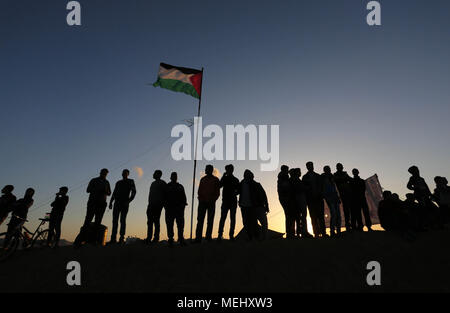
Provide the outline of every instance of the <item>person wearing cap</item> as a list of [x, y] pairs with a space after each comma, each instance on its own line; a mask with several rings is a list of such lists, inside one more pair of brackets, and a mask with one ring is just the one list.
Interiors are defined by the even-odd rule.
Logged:
[[8, 216], [9, 212], [11, 212], [13, 208], [13, 207], [14, 202], [15, 204], [16, 198], [12, 193], [13, 189], [14, 191], [14, 186], [10, 185], [6, 185], [2, 190], [2, 195], [0, 198], [0, 225], [5, 221]]
[[47, 241], [47, 245], [50, 246], [52, 242], [54, 234], [54, 243], [53, 247], [58, 247], [61, 233], [61, 225], [64, 213], [70, 197], [67, 196], [68, 188], [66, 187], [61, 187], [58, 193], [56, 193], [55, 199], [51, 204], [52, 209], [50, 214], [49, 227], [49, 231]]

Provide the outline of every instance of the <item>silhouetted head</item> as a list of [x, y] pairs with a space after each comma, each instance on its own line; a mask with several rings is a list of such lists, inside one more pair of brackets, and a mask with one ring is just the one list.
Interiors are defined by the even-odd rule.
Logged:
[[25, 196], [23, 197], [28, 198], [32, 198], [35, 192], [36, 191], [32, 188], [28, 188], [25, 193]]
[[283, 172], [288, 173], [289, 171], [289, 167], [286, 165], [282, 165], [281, 168], [281, 172]]
[[383, 194], [383, 199], [385, 200], [390, 199], [392, 195], [391, 191], [387, 190], [385, 190], [384, 192], [383, 190], [382, 196]]
[[411, 166], [408, 170], [409, 173], [413, 176], [419, 176], [420, 174], [419, 170], [417, 166], [413, 165], [414, 166]]
[[250, 181], [254, 179], [254, 175], [250, 170], [246, 169], [244, 172], [244, 180]]
[[100, 177], [105, 178], [106, 178], [106, 177], [109, 172], [106, 168], [103, 168], [100, 172]]
[[207, 166], [206, 164], [205, 170], [205, 174], [208, 175], [212, 175], [214, 170], [214, 167], [212, 165], [208, 164]]
[[12, 193], [13, 189], [14, 191], [14, 186], [12, 185], [6, 185], [6, 187], [5, 185], [1, 191], [2, 193], [7, 194]]
[[323, 170], [325, 174], [331, 174], [331, 170], [330, 166], [326, 165], [328, 166], [324, 166]]
[[159, 180], [162, 176], [162, 171], [160, 170], [155, 170], [153, 176], [153, 177], [155, 180]]
[[337, 163], [336, 166], [336, 170], [340, 172], [341, 171], [343, 171], [343, 167], [344, 168], [342, 164], [341, 163]]
[[405, 195], [407, 200], [410, 201], [415, 201], [415, 198], [413, 193], [408, 193]]
[[231, 164], [225, 166], [225, 170], [227, 174], [233, 174], [234, 170], [234, 166]]
[[66, 195], [68, 191], [68, 187], [64, 186], [62, 187], [60, 187], [59, 190], [58, 194], [61, 195]]
[[310, 161], [306, 163], [306, 167], [309, 172], [313, 172], [314, 170], [314, 166], [313, 162]]
[[301, 169], [299, 168], [295, 168], [296, 173], [297, 177], [299, 177], [300, 179], [301, 175]]
[[393, 193], [392, 195], [392, 199], [396, 200], [400, 200], [399, 195], [397, 193]]
[[124, 169], [122, 172], [122, 175], [123, 179], [127, 179], [129, 175], [130, 171], [128, 169]]
[[359, 170], [355, 168], [352, 170], [352, 175], [353, 173], [354, 177], [358, 177], [359, 175]]
[[177, 183], [175, 182], [177, 182], [177, 172], [172, 172], [170, 178], [171, 182]]
[[290, 177], [291, 178], [292, 178], [296, 177], [296, 173], [295, 168], [291, 168], [291, 170], [290, 168], [288, 172]]

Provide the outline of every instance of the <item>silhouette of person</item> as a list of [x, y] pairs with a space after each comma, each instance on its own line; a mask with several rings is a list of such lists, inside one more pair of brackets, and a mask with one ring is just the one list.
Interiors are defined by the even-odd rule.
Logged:
[[[136, 193], [136, 189], [135, 184], [133, 179], [128, 178], [130, 172], [127, 168], [122, 171], [122, 180], [117, 181], [109, 204], [109, 209], [113, 209], [112, 231], [111, 235], [111, 239], [110, 243], [115, 243], [116, 241], [117, 232], [119, 219], [120, 217], [120, 236], [119, 243], [123, 243], [126, 230], [126, 219], [129, 208], [129, 204], [132, 202], [135, 197]], [[114, 208], [112, 207], [114, 202]]]
[[198, 190], [198, 201], [199, 199], [198, 210], [195, 242], [200, 243], [202, 239], [204, 220], [207, 214], [207, 220], [206, 239], [211, 242], [212, 238], [212, 233], [215, 211], [215, 203], [220, 195], [220, 183], [219, 179], [215, 176], [213, 174], [214, 169], [212, 165], [206, 165], [205, 170], [205, 176], [201, 178], [200, 183]]
[[355, 168], [352, 171], [353, 177], [350, 183], [351, 188], [352, 192], [352, 209], [351, 213], [352, 219], [351, 218], [352, 228], [356, 230], [363, 231], [363, 225], [362, 220], [361, 209], [364, 216], [365, 224], [369, 232], [373, 230], [371, 229], [372, 223], [370, 218], [370, 214], [366, 198], [366, 184], [364, 180], [359, 177], [359, 170]]
[[326, 233], [324, 211], [324, 202], [323, 193], [324, 187], [323, 180], [322, 176], [314, 171], [314, 166], [312, 161], [305, 163], [308, 171], [303, 177], [303, 181], [306, 186], [306, 198], [310, 215], [313, 228], [314, 235], [317, 239], [320, 236], [325, 237], [329, 237]]
[[29, 209], [33, 204], [34, 201], [33, 198], [35, 191], [33, 188], [28, 188], [25, 193], [24, 197], [18, 200], [13, 204], [12, 211], [12, 216], [8, 225], [7, 232], [3, 245], [4, 248], [8, 246], [11, 236], [17, 228], [24, 224], [26, 220]]
[[222, 201], [220, 222], [219, 223], [218, 240], [221, 240], [223, 235], [225, 221], [229, 210], [230, 214], [230, 223], [229, 236], [230, 240], [234, 241], [234, 235], [236, 219], [237, 201], [237, 196], [239, 188], [239, 181], [233, 174], [234, 169], [233, 165], [229, 164], [230, 165], [225, 166], [225, 172], [222, 177], [220, 181], [220, 187], [223, 188], [222, 193]]
[[434, 179], [436, 186], [433, 193], [432, 198], [439, 206], [441, 218], [442, 218], [444, 223], [448, 223], [450, 218], [450, 186], [448, 186], [448, 180], [444, 177], [436, 176]]
[[311, 234], [308, 233], [307, 224], [307, 214], [306, 191], [306, 186], [300, 178], [301, 176], [301, 172], [300, 168], [294, 168], [289, 170], [290, 179], [289, 180], [291, 188], [291, 192], [289, 204], [289, 210], [288, 214], [290, 215], [287, 231], [286, 238], [294, 238], [295, 235], [303, 237], [311, 237]]
[[[161, 179], [162, 175], [162, 170], [155, 170], [153, 176], [154, 180], [151, 185], [150, 188], [148, 200], [147, 215], [147, 236], [146, 243], [156, 243], [159, 241], [160, 229], [160, 219], [163, 207], [165, 206], [167, 199], [167, 185], [165, 181]], [[153, 231], [153, 226], [154, 228], [154, 234]]]
[[[248, 236], [249, 240], [259, 238], [263, 240], [267, 238], [268, 227], [267, 214], [269, 211], [267, 196], [264, 189], [260, 183], [254, 181], [254, 175], [250, 170], [246, 169], [244, 172], [244, 179], [240, 182], [239, 193], [239, 206], [241, 207], [241, 211], [244, 228]], [[261, 225], [261, 236], [258, 235], [258, 220]]]
[[61, 234], [61, 225], [66, 207], [69, 201], [69, 197], [67, 196], [68, 188], [66, 187], [61, 187], [56, 195], [54, 200], [51, 204], [52, 209], [50, 214], [49, 229], [47, 241], [47, 245], [51, 246], [50, 245], [53, 239], [53, 234], [55, 235], [54, 242], [54, 248], [58, 247]]
[[391, 231], [396, 228], [397, 220], [395, 211], [396, 207], [394, 199], [393, 199], [391, 191], [386, 190], [382, 193], [384, 198], [379, 202], [378, 207], [378, 215], [380, 223], [383, 229], [387, 231]]
[[111, 195], [111, 190], [109, 182], [106, 178], [109, 171], [105, 168], [100, 171], [100, 175], [89, 182], [87, 189], [87, 193], [89, 193], [89, 197], [87, 205], [87, 212], [84, 223], [83, 227], [86, 228], [91, 223], [93, 219], [96, 226], [99, 227], [101, 224], [107, 205], [107, 197]]
[[351, 230], [351, 199], [352, 199], [350, 183], [352, 178], [348, 175], [346, 171], [343, 171], [344, 167], [341, 163], [336, 163], [336, 170], [337, 170], [334, 174], [334, 179], [342, 202], [346, 231]]
[[403, 203], [403, 215], [404, 221], [400, 219], [400, 224], [405, 222], [406, 226], [403, 228], [407, 228], [409, 230], [419, 231], [420, 230], [418, 217], [419, 217], [420, 206], [419, 205], [416, 201], [413, 193], [407, 193], [406, 195], [406, 199]]
[[413, 165], [407, 170], [411, 175], [406, 187], [414, 192], [414, 196], [418, 203], [420, 207], [419, 214], [419, 219], [421, 224], [421, 228], [425, 228], [426, 224], [432, 223], [433, 220], [435, 220], [435, 207], [430, 200], [432, 195], [427, 184], [424, 179], [420, 176], [420, 172], [417, 166]]
[[14, 190], [14, 186], [12, 185], [5, 185], [1, 191], [2, 192], [2, 196], [0, 198], [0, 225], [3, 223], [13, 209], [13, 205], [16, 201], [16, 197], [13, 195], [12, 191]]
[[278, 175], [277, 185], [277, 189], [279, 201], [283, 209], [285, 216], [285, 222], [286, 236], [290, 238], [293, 236], [294, 218], [295, 218], [291, 213], [290, 206], [291, 196], [292, 194], [289, 173], [289, 167], [286, 165], [282, 165], [280, 171]]
[[174, 222], [176, 221], [178, 233], [178, 241], [180, 245], [185, 245], [184, 238], [184, 215], [185, 207], [187, 204], [187, 200], [184, 188], [181, 184], [177, 182], [177, 172], [172, 172], [170, 177], [170, 181], [167, 185], [167, 200], [165, 208], [165, 217], [167, 228], [168, 239], [169, 245], [173, 245], [174, 239]]
[[338, 191], [335, 182], [334, 177], [329, 166], [325, 166], [323, 169], [323, 173], [322, 176], [324, 184], [324, 197], [330, 211], [330, 232], [331, 236], [340, 235], [341, 226], [340, 201]]

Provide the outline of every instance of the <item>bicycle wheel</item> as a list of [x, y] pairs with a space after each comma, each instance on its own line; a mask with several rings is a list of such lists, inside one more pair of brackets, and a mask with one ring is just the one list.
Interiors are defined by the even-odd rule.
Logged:
[[19, 238], [17, 234], [13, 234], [10, 238], [9, 242], [5, 247], [4, 242], [6, 238], [6, 232], [0, 234], [0, 262], [5, 260], [12, 256], [15, 252], [18, 246], [19, 242]]
[[[44, 230], [38, 233], [34, 239], [31, 245], [31, 247], [33, 247], [35, 246], [39, 248], [47, 247], [48, 245], [48, 240], [49, 230], [47, 229], [48, 230]], [[54, 236], [53, 237], [54, 239]]]

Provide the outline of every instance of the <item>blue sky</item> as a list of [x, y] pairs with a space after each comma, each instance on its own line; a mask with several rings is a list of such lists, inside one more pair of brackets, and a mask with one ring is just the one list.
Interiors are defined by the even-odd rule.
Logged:
[[[45, 204], [63, 184], [69, 186], [71, 198], [63, 225], [63, 238], [73, 239], [84, 218], [87, 195], [84, 191], [88, 180], [104, 167], [110, 168], [109, 180], [113, 186], [124, 167], [144, 169], [142, 179], [132, 170], [139, 192], [130, 209], [128, 234], [143, 236], [146, 228], [145, 218], [146, 201], [153, 171], [157, 168], [163, 170], [166, 180], [174, 169], [191, 197], [192, 161], [174, 162], [170, 156], [170, 131], [173, 126], [196, 114], [197, 99], [147, 85], [155, 81], [159, 63], [163, 62], [186, 67], [205, 68], [202, 107], [203, 124], [280, 124], [280, 163], [305, 169], [305, 162], [313, 159], [319, 172], [324, 165], [342, 162], [349, 172], [354, 167], [360, 168], [362, 178], [378, 173], [382, 187], [405, 195], [408, 176], [407, 169], [412, 163], [419, 166], [430, 187], [434, 186], [432, 178], [437, 175], [450, 177], [448, 140], [450, 104], [450, 42], [450, 3], [446, 1], [382, 1], [382, 27], [369, 27], [366, 23], [366, 1], [356, 0], [328, 1], [82, 1], [82, 26], [70, 27], [66, 24], [66, 1], [0, 1], [0, 103], [2, 112], [0, 119], [2, 152], [0, 156], [0, 185], [14, 184], [16, 195], [21, 196], [29, 185], [36, 189], [35, 204], [28, 217], [33, 223], [49, 209]], [[269, 226], [282, 231], [282, 217], [276, 195], [276, 172], [259, 172], [259, 162], [234, 162], [237, 176], [241, 177], [245, 168], [252, 169], [269, 194], [273, 218], [269, 214]], [[219, 161], [212, 164], [222, 172], [226, 161]], [[111, 226], [111, 213], [106, 213], [104, 223]], [[139, 158], [134, 157], [149, 149], [154, 149]], [[203, 169], [207, 162], [201, 161], [198, 168]], [[189, 235], [189, 221], [185, 234]]]

